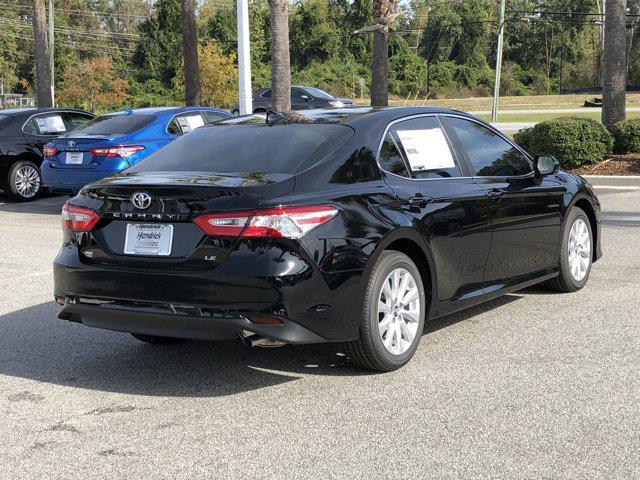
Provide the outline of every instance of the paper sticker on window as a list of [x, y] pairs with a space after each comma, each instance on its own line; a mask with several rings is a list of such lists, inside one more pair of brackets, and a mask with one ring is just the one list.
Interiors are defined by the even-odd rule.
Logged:
[[35, 118], [39, 130], [41, 134], [49, 134], [65, 132], [66, 128], [63, 120], [61, 116], [57, 115], [56, 116], [38, 117]]
[[407, 155], [411, 169], [415, 172], [419, 171], [445, 169], [456, 167], [445, 137], [440, 127], [431, 129], [396, 131]]
[[188, 133], [204, 125], [204, 121], [201, 115], [197, 114], [199, 115], [181, 116], [176, 118], [181, 128], [183, 133]]

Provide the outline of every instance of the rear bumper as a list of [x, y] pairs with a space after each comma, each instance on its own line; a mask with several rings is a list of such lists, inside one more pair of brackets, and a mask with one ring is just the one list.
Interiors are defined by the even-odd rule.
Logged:
[[49, 166], [48, 162], [43, 162], [41, 170], [43, 185], [43, 189], [52, 193], [75, 194], [86, 185], [112, 175], [117, 172], [109, 170], [101, 170], [70, 168], [53, 168]]
[[287, 319], [281, 319], [282, 324], [261, 324], [255, 323], [242, 316], [233, 316], [200, 311], [200, 315], [192, 315], [173, 312], [166, 308], [149, 306], [125, 306], [116, 304], [92, 305], [67, 303], [60, 311], [59, 318], [97, 328], [125, 332], [177, 338], [208, 340], [223, 340], [237, 338], [240, 331], [245, 330], [270, 338], [293, 344], [318, 343], [327, 341], [315, 333]]
[[[213, 270], [191, 271], [174, 268], [159, 269], [96, 265], [80, 257], [76, 246], [65, 244], [54, 262], [54, 296], [67, 299], [60, 313], [60, 318], [99, 328], [135, 333], [198, 339], [214, 339], [233, 338], [243, 330], [290, 343], [307, 343], [354, 340], [358, 335], [362, 304], [363, 271], [323, 273], [308, 258], [288, 256], [286, 262], [272, 262], [283, 252], [274, 250], [254, 257], [251, 262], [231, 255]], [[276, 316], [284, 321], [280, 326], [254, 323], [246, 319], [253, 315]]]

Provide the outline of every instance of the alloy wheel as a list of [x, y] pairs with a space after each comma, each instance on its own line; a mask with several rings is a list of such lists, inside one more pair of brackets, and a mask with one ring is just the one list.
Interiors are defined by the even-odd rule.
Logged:
[[411, 347], [417, 334], [420, 317], [420, 297], [417, 284], [411, 273], [403, 268], [397, 268], [390, 272], [383, 284], [379, 297], [377, 310], [379, 335], [386, 350], [393, 355], [402, 355]]
[[581, 282], [587, 274], [591, 260], [591, 240], [589, 230], [585, 221], [581, 218], [577, 218], [571, 228], [568, 241], [568, 259], [571, 275], [576, 282]]
[[15, 189], [23, 198], [33, 198], [39, 191], [41, 182], [40, 175], [37, 169], [31, 165], [24, 165], [16, 171], [14, 183]]

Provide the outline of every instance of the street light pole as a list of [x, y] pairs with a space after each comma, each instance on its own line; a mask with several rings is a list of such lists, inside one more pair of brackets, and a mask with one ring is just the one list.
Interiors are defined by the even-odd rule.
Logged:
[[497, 122], [499, 92], [501, 73], [503, 49], [503, 42], [505, 22], [506, 0], [501, 0], [500, 3], [499, 26], [496, 59], [496, 63], [494, 85], [493, 103], [492, 110], [492, 122]]
[[248, 0], [237, 0], [237, 21], [238, 43], [238, 67], [239, 89], [239, 110], [241, 116], [252, 113], [251, 73], [250, 45], [249, 24]]

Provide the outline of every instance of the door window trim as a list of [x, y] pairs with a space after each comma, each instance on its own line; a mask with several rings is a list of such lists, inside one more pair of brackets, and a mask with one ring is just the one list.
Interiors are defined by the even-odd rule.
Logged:
[[[533, 158], [518, 145], [513, 142], [501, 132], [491, 125], [472, 117], [461, 115], [443, 113], [438, 115], [448, 118], [457, 118], [481, 125], [494, 133], [521, 153], [528, 162], [531, 169], [529, 173], [523, 175], [511, 176], [487, 176], [475, 175], [475, 171], [472, 163], [465, 149], [462, 145], [455, 131], [452, 131], [452, 134], [455, 138], [456, 142], [459, 146], [460, 152], [464, 157], [468, 165], [469, 171], [473, 176], [470, 178], [483, 179], [515, 179], [513, 180], [531, 178], [535, 176], [535, 170], [533, 167]], [[445, 120], [447, 130], [454, 128]]]
[[[384, 131], [376, 153], [376, 162], [381, 171], [388, 175], [390, 175], [407, 180], [418, 181], [434, 181], [468, 179], [473, 178], [464, 174], [472, 172], [463, 172], [466, 168], [468, 171], [468, 165], [461, 160], [466, 160], [466, 156], [464, 159], [459, 158], [458, 148], [453, 147], [456, 142], [453, 142], [448, 133], [446, 126], [442, 124], [439, 118], [440, 113], [425, 113], [412, 115], [396, 119], [387, 124]], [[461, 176], [453, 177], [429, 178], [415, 178], [411, 176], [407, 177], [390, 172], [383, 168], [380, 162], [380, 158], [382, 146], [390, 129], [393, 125], [401, 122], [418, 118], [424, 118], [427, 117], [433, 117], [439, 125], [444, 134], [447, 141], [456, 165], [460, 169]], [[400, 149], [397, 149], [402, 157], [409, 174], [411, 175], [411, 170], [406, 163], [408, 163]], [[395, 145], [395, 139], [391, 136]]]
[[[72, 110], [52, 110], [54, 111], [41, 112], [32, 114], [23, 124], [21, 128], [22, 133], [28, 135], [35, 135], [24, 131], [26, 124], [30, 122], [34, 118], [39, 116], [46, 115], [68, 113], [79, 113], [86, 114], [84, 112], [80, 112]], [[48, 137], [59, 136], [55, 134], [48, 134], [50, 135], [38, 133], [36, 136]], [[85, 112], [91, 115], [93, 115], [92, 119], [98, 117], [90, 112]], [[70, 132], [69, 130], [66, 131], [59, 134], [63, 135]], [[66, 127], [67, 125], [63, 117], [63, 121]]]

